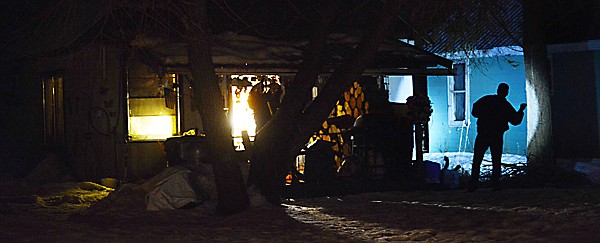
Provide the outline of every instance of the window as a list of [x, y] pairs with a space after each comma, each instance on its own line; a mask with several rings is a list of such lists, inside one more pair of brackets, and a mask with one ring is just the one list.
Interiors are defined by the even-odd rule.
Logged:
[[407, 103], [407, 98], [413, 95], [413, 89], [412, 76], [391, 76], [386, 78], [389, 85], [388, 87], [389, 93], [389, 101], [396, 103]]
[[133, 77], [129, 79], [128, 88], [129, 97], [128, 100], [128, 126], [128, 135], [131, 141], [152, 141], [163, 140], [179, 133], [178, 118], [179, 111], [178, 100], [177, 75], [173, 74], [167, 74], [162, 79], [155, 75], [151, 76]]
[[469, 117], [469, 84], [467, 64], [463, 63], [455, 64], [454, 65], [458, 75], [448, 77], [448, 117], [449, 121], [448, 123], [450, 127], [460, 127], [468, 125]]

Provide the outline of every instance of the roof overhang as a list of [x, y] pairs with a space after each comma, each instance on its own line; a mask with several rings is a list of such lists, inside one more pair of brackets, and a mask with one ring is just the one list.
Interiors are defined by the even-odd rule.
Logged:
[[[250, 36], [227, 33], [213, 37], [213, 45], [211, 46], [216, 74], [251, 73], [271, 73], [275, 74], [296, 73], [302, 63], [302, 54], [308, 45], [308, 41], [290, 41], [272, 40]], [[444, 76], [455, 75], [452, 65], [452, 61], [398, 40], [388, 40], [381, 45], [373, 62], [364, 72], [365, 75], [413, 75]], [[161, 65], [171, 72], [189, 72], [188, 66], [187, 49], [185, 43], [177, 43], [153, 40], [149, 41], [135, 43], [140, 54], [144, 60], [140, 60], [152, 66]], [[325, 51], [326, 63], [322, 73], [331, 73], [346, 58], [350, 58], [354, 49], [358, 44], [360, 40], [341, 34], [331, 35]]]

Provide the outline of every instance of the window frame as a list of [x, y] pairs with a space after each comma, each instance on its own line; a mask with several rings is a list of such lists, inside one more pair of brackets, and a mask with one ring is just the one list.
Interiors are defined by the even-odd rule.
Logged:
[[[461, 78], [458, 76], [448, 76], [447, 79], [448, 105], [448, 123], [449, 127], [467, 127], [470, 122], [470, 70], [468, 61], [463, 62], [457, 62], [453, 64], [454, 68], [464, 68], [463, 72], [464, 86], [464, 90], [454, 90], [456, 78]], [[456, 101], [456, 95], [462, 93], [466, 94], [465, 95], [464, 120], [456, 120], [455, 114], [456, 110], [455, 99]]]
[[174, 92], [175, 96], [173, 112], [174, 113], [173, 117], [175, 122], [174, 126], [175, 132], [169, 136], [157, 138], [158, 137], [142, 138], [136, 137], [132, 132], [132, 127], [133, 125], [131, 120], [133, 116], [132, 115], [132, 108], [131, 106], [132, 100], [143, 100], [166, 99], [165, 93], [161, 93], [161, 95], [153, 96], [137, 96], [131, 95], [131, 88], [128, 83], [127, 91], [126, 89], [127, 95], [126, 97], [127, 101], [127, 127], [126, 125], [128, 141], [131, 142], [148, 142], [163, 141], [170, 137], [180, 134], [181, 130], [181, 113], [180, 90], [179, 86], [180, 80], [179, 81], [180, 75], [174, 73], [170, 73], [165, 75], [162, 79], [157, 76], [157, 74], [154, 78], [159, 80], [161, 84], [159, 88], [164, 90], [164, 84], [168, 82], [165, 79], [172, 79], [172, 82], [170, 82], [173, 86], [168, 88]]

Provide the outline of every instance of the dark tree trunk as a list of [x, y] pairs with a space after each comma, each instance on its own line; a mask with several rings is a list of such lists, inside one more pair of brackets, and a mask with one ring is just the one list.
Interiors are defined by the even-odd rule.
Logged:
[[218, 195], [218, 211], [223, 214], [231, 214], [239, 212], [247, 208], [249, 204], [239, 162], [235, 160], [234, 152], [230, 132], [230, 127], [223, 109], [223, 97], [218, 84], [218, 79], [214, 71], [214, 66], [212, 59], [210, 35], [208, 29], [208, 20], [205, 1], [200, 1], [189, 6], [188, 10], [194, 18], [188, 26], [188, 57], [189, 67], [193, 78], [191, 84], [194, 91], [194, 101], [199, 109], [202, 119], [203, 127], [212, 153], [210, 155], [216, 180]]
[[368, 34], [364, 36], [362, 41], [357, 47], [354, 54], [340, 65], [331, 76], [315, 100], [303, 111], [305, 105], [303, 97], [307, 97], [313, 84], [322, 68], [322, 51], [326, 43], [327, 31], [323, 30], [319, 31], [311, 41], [311, 48], [305, 53], [303, 65], [296, 75], [280, 109], [275, 116], [258, 134], [255, 142], [253, 158], [251, 162], [251, 175], [252, 181], [268, 199], [271, 203], [278, 203], [279, 198], [286, 174], [293, 163], [294, 158], [312, 134], [318, 129], [334, 107], [336, 102], [353, 82], [359, 79], [363, 71], [373, 60], [381, 43], [385, 40], [400, 8], [400, 1], [394, 0], [387, 2], [378, 17], [379, 21]]
[[[274, 116], [258, 133], [255, 139], [249, 175], [249, 184], [258, 187], [267, 200], [274, 204], [278, 204], [281, 191], [288, 170], [294, 160], [297, 144], [302, 144], [306, 141], [296, 141], [293, 137], [301, 125], [299, 123], [311, 89], [323, 67], [323, 53], [325, 49], [331, 21], [330, 15], [324, 15], [320, 25], [316, 25], [309, 46], [304, 54], [302, 65], [292, 81], [286, 88], [286, 94], [279, 109]], [[331, 2], [324, 7], [332, 11], [335, 5]]]
[[529, 163], [534, 166], [554, 165], [552, 129], [551, 98], [551, 82], [549, 73], [545, 32], [544, 7], [547, 3], [540, 0], [523, 0], [524, 24], [524, 46], [523, 44], [528, 91], [527, 95], [528, 143], [528, 157]]

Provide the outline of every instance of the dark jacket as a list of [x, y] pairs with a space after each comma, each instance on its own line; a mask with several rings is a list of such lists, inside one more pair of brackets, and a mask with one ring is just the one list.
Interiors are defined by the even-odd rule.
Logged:
[[488, 132], [499, 133], [506, 132], [509, 128], [508, 123], [515, 125], [519, 125], [522, 121], [524, 115], [524, 111], [516, 111], [512, 105], [504, 97], [496, 95], [488, 95], [481, 98], [474, 103], [472, 111], [472, 115], [477, 118], [477, 127], [478, 133]]

